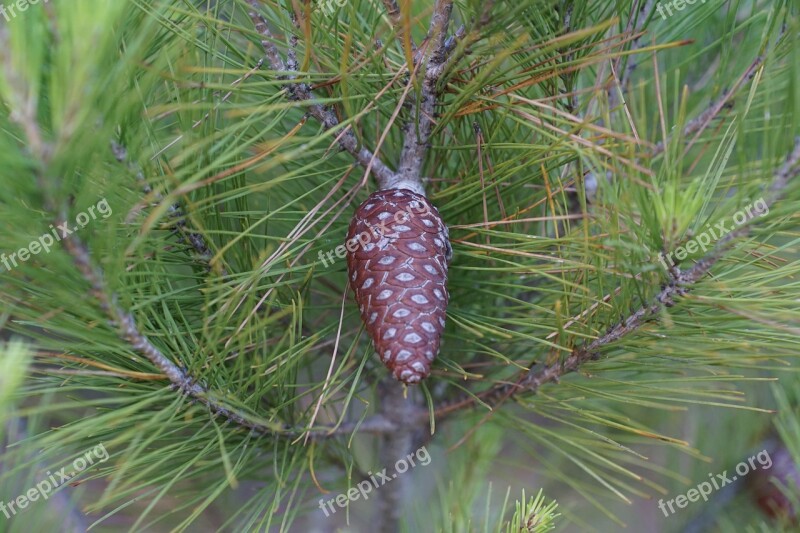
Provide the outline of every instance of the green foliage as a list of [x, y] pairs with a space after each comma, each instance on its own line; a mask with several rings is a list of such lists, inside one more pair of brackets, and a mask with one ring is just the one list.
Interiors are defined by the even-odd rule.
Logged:
[[0, 440], [3, 436], [5, 424], [12, 410], [14, 396], [24, 379], [28, 368], [30, 357], [30, 352], [26, 345], [17, 341], [0, 344], [0, 380]]
[[[31, 342], [36, 371], [23, 382], [18, 416], [36, 419], [26, 445], [38, 455], [10, 446], [3, 459], [20, 467], [0, 472], [0, 483], [21, 489], [41, 475], [40, 469], [103, 442], [113, 458], [84, 474], [92, 494], [80, 503], [99, 531], [118, 520], [130, 531], [309, 529], [322, 519], [319, 487], [336, 495], [355, 485], [366, 471], [381, 470], [380, 441], [356, 429], [382, 405], [378, 382], [386, 373], [368, 343], [346, 287], [345, 262], [324, 265], [318, 258], [342, 243], [352, 211], [375, 186], [336, 142], [337, 130], [325, 130], [288, 96], [282, 72], [271, 71], [243, 1], [135, 0], [73, 0], [37, 5], [0, 28], [0, 253], [10, 255], [40, 239], [62, 217], [71, 224], [105, 199], [112, 210], [76, 231], [103, 277], [106, 294], [131, 315], [143, 336], [239, 416], [275, 429], [275, 436], [250, 432], [181, 394], [110, 322], [75, 261], [58, 243], [12, 268], [0, 267], [0, 311], [8, 331]], [[648, 30], [639, 43], [621, 37], [637, 2], [497, 1], [485, 26], [478, 27], [486, 2], [462, 0], [455, 3], [454, 23], [479, 37], [454, 49], [460, 59], [449, 70], [425, 167], [427, 191], [449, 225], [455, 254], [450, 273], [451, 302], [443, 348], [431, 378], [420, 386], [430, 408], [516, 379], [521, 370], [556, 364], [652, 300], [670, 278], [657, 259], [765, 195], [800, 129], [800, 50], [796, 9], [791, 2], [698, 2], [665, 21], [653, 14], [638, 27]], [[523, 393], [490, 412], [481, 406], [435, 424], [434, 442], [454, 455], [441, 454], [435, 494], [408, 507], [437, 502], [435, 520], [420, 525], [440, 530], [496, 529], [572, 527], [602, 530], [637, 523], [632, 504], [674, 493], [674, 481], [692, 482], [656, 459], [675, 450], [683, 461], [703, 459], [724, 436], [696, 446], [673, 419], [701, 412], [732, 422], [742, 415], [756, 431], [768, 423], [755, 391], [781, 370], [790, 369], [798, 352], [798, 188], [795, 183], [691, 292], [635, 332], [600, 347], [600, 358], [532, 395]], [[293, 81], [308, 84], [369, 149], [395, 168], [417, 83], [403, 71], [406, 59], [381, 2], [352, 0], [328, 15], [309, 2], [267, 1], [260, 4], [283, 54], [294, 48], [299, 66]], [[527, 487], [510, 522], [510, 502], [481, 503], [492, 469], [513, 459], [515, 477], [500, 492]], [[697, 137], [680, 133], [734, 87], [732, 100]], [[414, 1], [409, 14], [416, 42], [424, 41], [431, 3]], [[304, 431], [329, 425], [354, 429], [319, 441], [282, 433], [287, 426]], [[10, 344], [0, 360], [0, 404], [6, 392], [6, 367], [22, 371]], [[369, 527], [371, 507], [351, 504], [353, 524]], [[613, 95], [613, 77], [625, 76], [624, 106]], [[765, 60], [740, 86], [736, 80], [762, 54]], [[125, 146], [129, 160], [117, 162], [110, 142]], [[545, 504], [540, 487], [560, 506]], [[293, 7], [305, 13], [294, 26]]]
[[529, 533], [544, 533], [551, 530], [555, 527], [553, 521], [559, 516], [555, 511], [557, 504], [554, 502], [546, 503], [541, 489], [536, 497], [531, 497], [529, 501], [526, 500], [524, 490], [522, 494], [522, 501], [516, 503], [516, 510], [512, 519], [505, 528], [506, 533], [514, 533], [522, 531]]

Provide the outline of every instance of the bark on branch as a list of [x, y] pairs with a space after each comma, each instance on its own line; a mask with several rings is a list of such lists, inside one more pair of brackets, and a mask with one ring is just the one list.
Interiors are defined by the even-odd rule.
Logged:
[[409, 47], [412, 52], [416, 52], [416, 45], [411, 36], [410, 21], [408, 27], [403, 19], [403, 14], [396, 0], [382, 0], [387, 12], [400, 44], [404, 48]]
[[411, 118], [404, 127], [405, 138], [395, 179], [390, 185], [396, 188], [407, 188], [424, 195], [424, 188], [421, 172], [429, 147], [430, 135], [434, 125], [439, 93], [437, 87], [444, 72], [449, 46], [447, 34], [453, 7], [452, 0], [436, 0], [426, 41], [417, 52], [415, 59], [416, 66], [409, 66], [413, 78], [418, 72], [422, 71], [421, 87], [417, 100], [412, 108]]

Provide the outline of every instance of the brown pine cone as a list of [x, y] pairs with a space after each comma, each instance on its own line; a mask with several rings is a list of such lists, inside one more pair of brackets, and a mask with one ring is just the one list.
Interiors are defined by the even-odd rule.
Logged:
[[346, 244], [349, 279], [366, 328], [382, 361], [397, 379], [407, 384], [417, 383], [429, 375], [432, 362], [438, 353], [445, 322], [446, 309], [449, 296], [446, 288], [448, 264], [452, 254], [448, 231], [437, 210], [425, 197], [406, 189], [389, 189], [373, 193], [357, 210], [350, 224]]

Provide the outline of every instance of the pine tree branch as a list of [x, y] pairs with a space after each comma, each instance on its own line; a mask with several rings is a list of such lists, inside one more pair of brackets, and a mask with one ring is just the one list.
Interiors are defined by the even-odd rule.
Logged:
[[[415, 401], [417, 390], [408, 390], [404, 384], [398, 382], [391, 377], [387, 377], [379, 385], [381, 401], [379, 410], [382, 416], [395, 425], [394, 431], [388, 432], [383, 436], [379, 455], [382, 465], [392, 465], [401, 458], [406, 457], [412, 450], [413, 441], [412, 437], [413, 433], [408, 428], [409, 422], [415, 418], [411, 415], [418, 412]], [[378, 495], [378, 512], [382, 519], [380, 529], [381, 533], [397, 533], [400, 529], [403, 506], [403, 495], [407, 486], [407, 481], [404, 476], [400, 476], [392, 482], [382, 487]], [[410, 392], [409, 398], [405, 396]]]
[[[644, 26], [652, 14], [655, 8], [655, 0], [636, 0], [627, 24], [624, 35], [636, 35], [631, 42], [629, 51], [632, 53], [641, 48], [641, 39], [644, 34]], [[624, 71], [620, 74], [618, 84], [612, 83], [608, 93], [608, 105], [611, 110], [618, 105], [621, 94], [625, 92], [629, 81], [638, 64], [635, 60], [633, 55], [619, 55], [614, 62], [614, 68], [612, 73], [619, 73], [623, 58], [627, 58], [627, 63]]]
[[[395, 174], [378, 156], [367, 149], [359, 146], [358, 141], [350, 126], [341, 127], [338, 118], [333, 110], [313, 101], [313, 95], [308, 85], [303, 83], [296, 83], [284, 73], [278, 78], [290, 80], [285, 86], [290, 100], [305, 103], [307, 113], [317, 119], [325, 130], [336, 130], [336, 137], [339, 144], [344, 150], [351, 154], [362, 167], [371, 171], [375, 176], [380, 188], [388, 188], [388, 184], [394, 181]], [[265, 51], [267, 59], [273, 71], [287, 73], [287, 67], [275, 43], [275, 38], [270, 29], [267, 20], [259, 13], [259, 0], [246, 0], [251, 8], [248, 13], [255, 26], [256, 31], [262, 36], [261, 43]]]
[[[515, 383], [506, 383], [497, 385], [475, 396], [465, 397], [437, 408], [435, 414], [438, 420], [462, 409], [476, 406], [479, 402], [494, 408], [513, 396], [525, 392], [534, 394], [545, 384], [558, 382], [562, 376], [578, 370], [584, 363], [600, 358], [600, 349], [617, 341], [636, 331], [665, 307], [673, 306], [676, 298], [684, 296], [692, 290], [692, 286], [704, 277], [710, 270], [734, 245], [736, 240], [748, 235], [753, 227], [749, 224], [745, 224], [721, 237], [713, 249], [686, 271], [675, 270], [675, 274], [650, 303], [646, 304], [608, 330], [604, 335], [585, 345], [574, 350], [567, 359], [551, 365], [533, 366], [519, 377]], [[787, 157], [784, 163], [774, 176], [769, 190], [770, 196], [764, 199], [769, 208], [781, 198], [790, 181], [800, 176], [800, 137], [797, 137], [792, 151]], [[419, 413], [420, 422], [426, 421], [426, 415]]]
[[[491, 15], [495, 4], [495, 0], [485, 0], [481, 5], [481, 12], [477, 19], [472, 19], [469, 33], [463, 24], [454, 32], [453, 39], [448, 39], [445, 44], [445, 49], [450, 56], [443, 70], [447, 70], [467, 54], [470, 46], [485, 36], [484, 31], [491, 20]], [[462, 44], [460, 52], [449, 54], [455, 50], [458, 44]]]
[[[735, 82], [733, 88], [724, 90], [721, 97], [714, 101], [699, 115], [687, 123], [682, 130], [682, 137], [685, 139], [695, 134], [693, 141], [705, 130], [714, 118], [718, 116], [721, 111], [729, 107], [731, 98], [735, 95], [745, 82], [751, 80], [755, 74], [756, 70], [760, 67], [765, 58], [766, 54], [761, 54], [752, 62], [740, 78]], [[651, 152], [653, 156], [661, 154], [665, 149], [669, 142], [660, 141], [655, 146]]]
[[[233, 424], [258, 434], [279, 437], [298, 438], [314, 431], [312, 438], [325, 438], [352, 433], [357, 430], [361, 432], [379, 434], [397, 431], [397, 425], [381, 415], [376, 415], [360, 422], [353, 422], [336, 426], [307, 428], [292, 427], [281, 424], [266, 424], [252, 419], [215, 399], [210, 391], [194, 381], [187, 373], [167, 357], [138, 330], [133, 316], [117, 304], [117, 297], [109, 291], [102, 272], [93, 264], [88, 247], [75, 235], [64, 235], [60, 242], [90, 286], [90, 295], [108, 317], [122, 339], [159, 369], [171, 383], [173, 387], [207, 408], [214, 415], [221, 416]], [[53, 147], [45, 141], [32, 108], [23, 111], [15, 110], [11, 115], [24, 131], [28, 141], [28, 148], [44, 167], [48, 165], [53, 153]], [[45, 193], [45, 207], [52, 212], [57, 210], [55, 200]], [[66, 216], [61, 214], [55, 222], [55, 227], [67, 227]], [[47, 190], [44, 170], [37, 175], [43, 191]], [[126, 155], [118, 144], [114, 155], [119, 158]]]
[[[260, 14], [259, 7], [259, 0], [246, 0], [252, 9], [248, 14], [254, 24], [256, 30], [262, 37], [261, 43], [272, 70], [279, 72], [285, 72], [287, 70], [281, 55], [275, 42], [275, 38], [269, 28], [268, 21]], [[289, 92], [294, 90], [290, 85]]]
[[390, 20], [395, 29], [399, 34], [402, 29], [402, 23], [401, 12], [396, 0], [381, 0], [385, 7]]
[[[109, 318], [114, 326], [119, 330], [121, 338], [125, 340], [133, 349], [141, 354], [163, 373], [173, 385], [183, 392], [195, 397], [202, 397], [206, 392], [200, 385], [193, 383], [183, 370], [171, 361], [142, 334], [138, 330], [132, 316], [117, 305], [115, 296], [109, 297], [103, 275], [92, 263], [88, 249], [74, 234], [62, 239], [65, 250], [71, 255], [76, 266], [90, 286], [90, 294]], [[64, 220], [56, 221], [56, 226], [64, 225]]]
[[395, 181], [389, 184], [391, 188], [407, 188], [417, 193], [424, 194], [421, 172], [428, 150], [430, 137], [435, 120], [436, 108], [439, 96], [437, 86], [444, 72], [450, 44], [447, 37], [447, 32], [451, 17], [453, 5], [452, 0], [436, 0], [426, 41], [417, 51], [413, 76], [421, 69], [423, 73], [420, 93], [412, 109], [411, 118], [404, 128], [405, 137]]
[[410, 46], [412, 53], [417, 51], [416, 44], [411, 36], [411, 30], [410, 25], [407, 29], [403, 20], [402, 13], [400, 8], [396, 0], [382, 0], [387, 12], [389, 18], [402, 48], [405, 50], [406, 46]]
[[[193, 380], [186, 372], [173, 362], [156, 347], [137, 329], [134, 318], [117, 304], [115, 295], [110, 296], [103, 275], [92, 263], [88, 248], [75, 236], [71, 235], [61, 241], [90, 287], [90, 294], [106, 314], [122, 339], [159, 369], [172, 384], [174, 388], [206, 407], [215, 415], [223, 417], [235, 425], [262, 435], [291, 438], [296, 438], [310, 431], [314, 433], [311, 438], [324, 438], [348, 434], [356, 430], [367, 433], [381, 434], [397, 431], [397, 425], [384, 417], [377, 415], [367, 419], [360, 423], [354, 422], [335, 427], [324, 426], [312, 428], [291, 427], [277, 423], [269, 424], [256, 421], [215, 399], [210, 391]], [[57, 221], [57, 225], [63, 225], [63, 221]]]
[[[181, 242], [187, 245], [194, 250], [196, 257], [203, 265], [206, 271], [211, 271], [210, 261], [213, 255], [207, 241], [203, 235], [190, 230], [187, 225], [185, 214], [178, 203], [168, 205], [169, 216], [174, 220], [173, 228]], [[125, 165], [135, 176], [146, 195], [153, 195], [154, 200], [159, 203], [163, 202], [163, 196], [159, 193], [152, 190], [145, 177], [143, 169], [137, 164], [130, 160], [126, 147], [112, 140], [111, 145], [111, 150], [118, 163]], [[226, 276], [224, 268], [221, 275]]]
[[[337, 130], [337, 139], [341, 147], [352, 155], [361, 166], [372, 171], [381, 189], [406, 188], [421, 194], [425, 194], [421, 171], [429, 145], [430, 135], [433, 128], [438, 95], [437, 86], [446, 70], [448, 56], [454, 47], [455, 38], [448, 38], [447, 34], [453, 7], [452, 0], [437, 0], [434, 6], [426, 42], [415, 51], [413, 77], [419, 68], [424, 73], [419, 97], [412, 110], [412, 119], [404, 126], [405, 138], [397, 173], [393, 172], [378, 156], [365, 148], [359, 148], [357, 138], [350, 127], [341, 127], [336, 114], [330, 109], [313, 101], [313, 95], [308, 85], [303, 83], [294, 83], [294, 77], [283, 74], [278, 77], [289, 81], [284, 85], [291, 101], [306, 102], [307, 113], [317, 119], [326, 130]], [[259, 13], [259, 0], [246, 0], [251, 8], [248, 13], [257, 31], [262, 38], [261, 43], [273, 71], [285, 73], [292, 70], [283, 60], [267, 20]], [[385, 4], [394, 22], [402, 22], [399, 18], [399, 8], [393, 0], [386, 0]], [[463, 36], [463, 29], [458, 34]]]
[[[686, 139], [694, 135], [686, 148], [687, 151], [705, 130], [714, 118], [725, 109], [731, 106], [731, 100], [746, 83], [753, 79], [756, 73], [766, 59], [771, 48], [776, 47], [784, 35], [787, 27], [784, 24], [772, 47], [768, 46], [753, 60], [741, 76], [736, 80], [731, 88], [724, 90], [721, 96], [713, 102], [698, 116], [686, 123], [681, 133], [682, 138]], [[654, 146], [650, 153], [651, 157], [662, 154], [671, 141], [662, 141]]]

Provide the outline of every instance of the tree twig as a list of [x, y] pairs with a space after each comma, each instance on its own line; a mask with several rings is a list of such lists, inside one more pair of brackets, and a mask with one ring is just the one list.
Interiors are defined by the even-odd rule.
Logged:
[[[521, 374], [515, 383], [502, 383], [477, 395], [464, 397], [437, 408], [435, 414], [439, 420], [457, 411], [484, 403], [493, 408], [515, 395], [524, 392], [535, 394], [544, 384], [556, 382], [564, 375], [576, 371], [586, 362], [599, 358], [600, 349], [617, 341], [637, 330], [650, 319], [657, 315], [663, 308], [674, 305], [675, 299], [686, 295], [692, 290], [692, 286], [705, 276], [710, 270], [734, 246], [734, 241], [748, 235], [753, 225], [745, 224], [723, 236], [709, 253], [699, 260], [690, 268], [682, 272], [676, 269], [676, 274], [648, 304], [644, 305], [608, 330], [605, 334], [591, 342], [575, 349], [567, 359], [550, 365], [536, 365]], [[770, 207], [781, 198], [790, 181], [800, 175], [800, 137], [798, 137], [792, 150], [781, 167], [774, 176], [769, 191], [769, 197], [764, 200]], [[426, 419], [424, 414], [419, 413], [421, 421]]]
[[404, 49], [408, 44], [412, 53], [416, 51], [417, 47], [410, 34], [411, 30], [410, 25], [407, 29], [403, 18], [401, 10], [396, 0], [382, 0], [399, 42]]
[[[411, 117], [404, 128], [405, 137], [395, 181], [389, 185], [396, 188], [406, 188], [424, 195], [424, 186], [422, 180], [421, 171], [428, 149], [428, 145], [435, 120], [436, 106], [438, 102], [438, 93], [437, 86], [444, 72], [449, 46], [447, 34], [453, 7], [452, 0], [436, 0], [434, 6], [426, 42], [419, 48], [415, 61], [421, 68], [423, 74], [420, 93], [411, 111]], [[420, 70], [415, 67], [414, 72]]]
[[[483, 31], [491, 20], [491, 15], [495, 4], [495, 0], [484, 0], [481, 5], [481, 10], [479, 16], [471, 20], [469, 32], [462, 24], [456, 31], [451, 39], [446, 40], [445, 45], [445, 50], [449, 55], [447, 62], [443, 68], [446, 72], [453, 65], [462, 59], [469, 51], [470, 46], [484, 37]], [[463, 45], [456, 52], [455, 50], [459, 44]]]
[[312, 438], [322, 438], [351, 433], [356, 429], [363, 432], [380, 434], [393, 431], [397, 428], [394, 423], [380, 416], [374, 416], [360, 423], [354, 422], [335, 427], [320, 427], [310, 428], [292, 427], [279, 423], [272, 424], [257, 420], [226, 405], [214, 396], [212, 392], [191, 378], [185, 371], [166, 356], [139, 331], [132, 316], [117, 304], [115, 295], [110, 296], [102, 273], [92, 263], [88, 248], [75, 236], [71, 235], [61, 241], [86, 281], [90, 284], [90, 294], [106, 314], [122, 339], [159, 369], [170, 380], [172, 386], [207, 408], [215, 415], [221, 416], [236, 425], [259, 434], [292, 438], [314, 431]]
[[[686, 139], [694, 135], [686, 149], [691, 147], [716, 116], [722, 111], [729, 106], [733, 97], [743, 86], [753, 78], [766, 59], [770, 48], [768, 44], [751, 63], [741, 76], [736, 80], [731, 88], [724, 90], [721, 96], [713, 102], [698, 116], [686, 123], [681, 133], [682, 138]], [[663, 153], [669, 143], [662, 140], [654, 146], [650, 153], [651, 157]], [[773, 46], [779, 42], [785, 33], [787, 27], [783, 26]]]
[[[346, 151], [351, 154], [360, 165], [374, 174], [381, 188], [389, 188], [388, 184], [394, 180], [395, 173], [375, 154], [366, 148], [360, 147], [357, 139], [350, 126], [342, 127], [334, 111], [314, 101], [312, 92], [307, 84], [294, 82], [294, 78], [289, 79], [283, 74], [278, 78], [288, 80], [285, 86], [291, 100], [306, 103], [306, 109], [307, 113], [317, 119], [325, 130], [335, 130], [339, 145]], [[281, 73], [287, 73], [287, 67], [275, 43], [275, 38], [266, 20], [260, 13], [258, 0], [246, 0], [251, 8], [248, 13], [255, 26], [256, 31], [262, 36], [261, 42], [272, 70]]]
[[[197, 260], [201, 262], [208, 272], [212, 269], [210, 262], [213, 255], [210, 246], [203, 235], [189, 229], [186, 220], [186, 216], [178, 203], [173, 203], [168, 206], [169, 215], [174, 221], [173, 229], [178, 235], [181, 242], [187, 245], [195, 252]], [[159, 193], [152, 190], [145, 177], [143, 169], [130, 159], [126, 147], [112, 139], [111, 144], [112, 152], [118, 163], [125, 165], [135, 176], [145, 194], [152, 195], [156, 202], [163, 202], [163, 196]], [[221, 275], [226, 275], [224, 268]]]
[[[109, 291], [102, 271], [94, 265], [88, 247], [75, 235], [63, 235], [60, 242], [90, 287], [89, 293], [117, 330], [119, 337], [133, 349], [153, 364], [170, 382], [174, 388], [204, 406], [213, 414], [224, 418], [235, 425], [261, 435], [296, 438], [312, 431], [314, 438], [324, 438], [351, 433], [357, 429], [362, 432], [379, 434], [396, 431], [397, 425], [378, 414], [362, 421], [351, 422], [332, 427], [326, 426], [310, 428], [292, 427], [279, 422], [271, 423], [238, 411], [214, 396], [213, 392], [198, 383], [147, 339], [137, 328], [134, 317], [117, 303], [117, 296]], [[44, 139], [33, 108], [12, 109], [11, 117], [24, 129], [31, 152], [42, 164], [43, 168], [47, 168], [53, 153], [53, 147]], [[54, 213], [59, 211], [59, 207], [52, 197], [45, 193], [45, 208]], [[66, 227], [66, 216], [62, 210], [54, 224], [59, 227]], [[37, 176], [43, 190], [48, 191], [44, 177], [46, 171], [41, 171]], [[114, 155], [120, 158], [125, 155], [118, 145]]]
[[[632, 53], [641, 48], [641, 39], [643, 35], [644, 26], [650, 17], [655, 7], [655, 0], [637, 0], [629, 19], [625, 31], [625, 35], [635, 35], [630, 45], [631, 56], [619, 55], [614, 62], [614, 67], [612, 70], [612, 77], [614, 72], [620, 73], [618, 83], [612, 83], [608, 91], [608, 106], [611, 110], [619, 104], [620, 92], [624, 92], [631, 77], [638, 64]], [[623, 58], [627, 59], [626, 67], [621, 73], [619, 68], [622, 62]]]
[[[413, 432], [409, 429], [414, 420], [414, 415], [420, 412], [415, 399], [418, 392], [414, 389], [408, 390], [405, 385], [390, 377], [383, 380], [379, 385], [381, 400], [380, 411], [382, 416], [391, 421], [396, 427], [394, 431], [388, 432], [383, 435], [380, 456], [381, 464], [386, 466], [395, 464], [398, 460], [410, 453], [413, 445]], [[382, 518], [380, 531], [384, 533], [397, 533], [400, 529], [400, 524], [402, 516], [403, 495], [407, 486], [407, 480], [402, 476], [398, 476], [393, 482], [383, 487], [378, 496], [379, 513]], [[410, 391], [409, 398], [405, 397]]]

